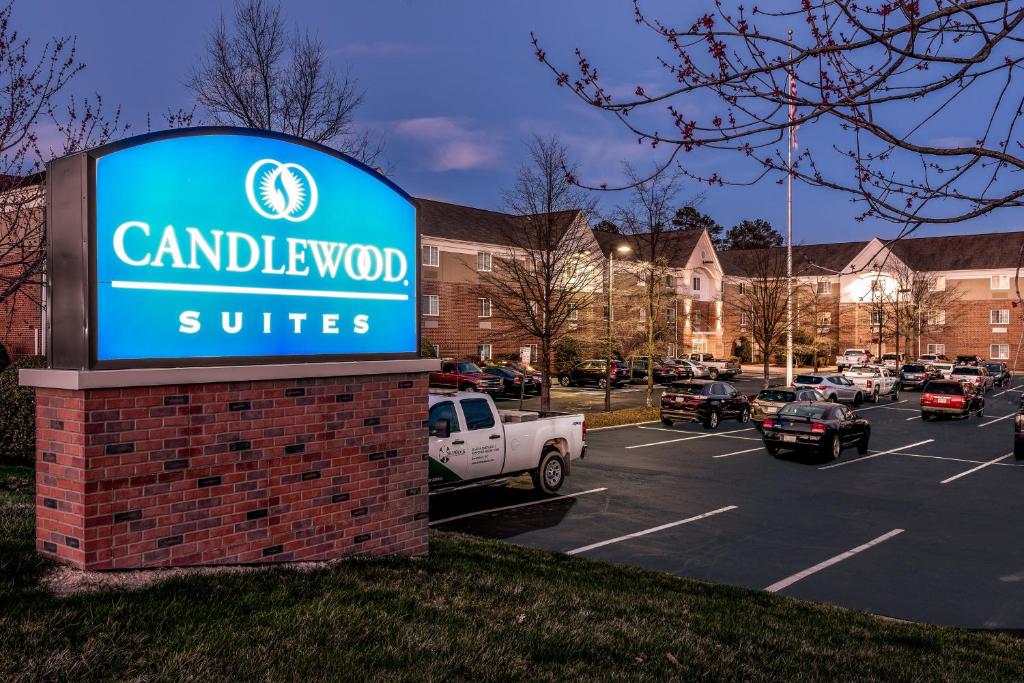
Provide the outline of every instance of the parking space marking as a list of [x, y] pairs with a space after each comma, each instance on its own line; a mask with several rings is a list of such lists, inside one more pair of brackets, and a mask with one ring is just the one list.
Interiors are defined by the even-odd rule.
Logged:
[[746, 450], [736, 451], [729, 453], [718, 455], [713, 456], [713, 458], [721, 458], [728, 457], [734, 455], [747, 453], [764, 450], [762, 446], [757, 448], [748, 449]]
[[998, 393], [994, 394], [994, 396], [1000, 396], [1012, 391], [1019, 392], [1024, 386], [1023, 384], [1019, 386], [1010, 388]]
[[857, 412], [861, 412], [874, 409], [881, 408], [890, 408], [891, 406], [898, 405], [909, 401], [905, 399], [903, 400], [897, 401], [887, 405], [875, 405], [865, 408], [859, 407], [853, 409]]
[[628, 540], [699, 520], [731, 510], [737, 509], [737, 505], [731, 505], [698, 515], [647, 529], [607, 540], [573, 549], [567, 552], [568, 555], [574, 555], [598, 548]]
[[1014, 452], [1011, 452], [999, 457], [983, 463], [971, 469], [948, 478], [940, 482], [940, 484], [945, 484], [949, 483], [992, 465], [996, 464], [1012, 456]]
[[934, 438], [921, 441], [900, 447], [879, 452], [852, 460], [835, 463], [817, 468], [823, 470], [852, 464], [879, 457], [883, 455], [894, 453], [925, 444], [934, 442]]
[[904, 529], [893, 529], [893, 530], [866, 543], [831, 558], [811, 567], [779, 581], [765, 588], [765, 591], [775, 593], [786, 588], [803, 579], [884, 542], [902, 533]]
[[702, 434], [698, 434], [680, 438], [645, 444], [634, 445], [624, 447], [627, 449], [633, 449], [668, 444], [716, 436], [726, 435], [738, 432], [751, 431], [754, 427], [736, 430], [731, 430], [728, 432], [709, 432]]
[[470, 517], [497, 512], [552, 502], [567, 498], [572, 498], [594, 493], [606, 491], [608, 487], [602, 487], [584, 491], [561, 495], [539, 500], [527, 502], [490, 509], [483, 510], [462, 514], [446, 518], [429, 522], [429, 526], [434, 526]]
[[989, 421], [978, 425], [978, 427], [985, 427], [987, 426], [1015, 416], [1017, 413], [1015, 412]]
[[907, 420], [904, 421], [909, 421], [917, 419], [921, 419], [921, 417], [920, 415], [916, 415], [905, 419]]

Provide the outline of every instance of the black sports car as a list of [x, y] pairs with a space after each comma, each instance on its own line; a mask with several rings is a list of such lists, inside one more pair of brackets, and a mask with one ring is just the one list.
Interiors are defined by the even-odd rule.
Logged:
[[777, 455], [782, 449], [818, 453], [834, 459], [838, 458], [845, 447], [856, 446], [859, 453], [867, 453], [870, 439], [870, 425], [868, 421], [859, 417], [848, 407], [833, 403], [822, 402], [808, 403], [788, 403], [773, 417], [762, 422], [762, 439], [768, 454]]

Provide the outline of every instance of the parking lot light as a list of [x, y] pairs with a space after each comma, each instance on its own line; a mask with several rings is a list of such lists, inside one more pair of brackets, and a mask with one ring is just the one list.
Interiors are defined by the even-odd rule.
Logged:
[[622, 243], [609, 250], [608, 263], [608, 298], [607, 331], [606, 367], [609, 377], [605, 387], [605, 393], [604, 410], [608, 413], [611, 409], [611, 396], [612, 346], [613, 304], [614, 253], [627, 254], [633, 250], [629, 245]]

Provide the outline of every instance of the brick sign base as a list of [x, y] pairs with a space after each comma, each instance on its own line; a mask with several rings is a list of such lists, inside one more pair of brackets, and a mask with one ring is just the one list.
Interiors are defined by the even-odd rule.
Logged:
[[40, 553], [82, 569], [95, 570], [335, 559], [347, 555], [415, 555], [427, 552], [427, 374], [407, 373], [363, 376], [99, 389], [37, 389], [37, 547]]

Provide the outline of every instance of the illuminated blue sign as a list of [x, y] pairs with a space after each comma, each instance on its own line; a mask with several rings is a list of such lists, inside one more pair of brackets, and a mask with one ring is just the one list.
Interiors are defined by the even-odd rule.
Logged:
[[214, 128], [201, 134], [170, 134], [95, 151], [94, 237], [95, 261], [94, 358], [101, 363], [145, 359], [308, 357], [400, 357], [417, 353], [417, 241], [414, 207], [407, 195], [377, 173], [332, 151], [284, 136]]

